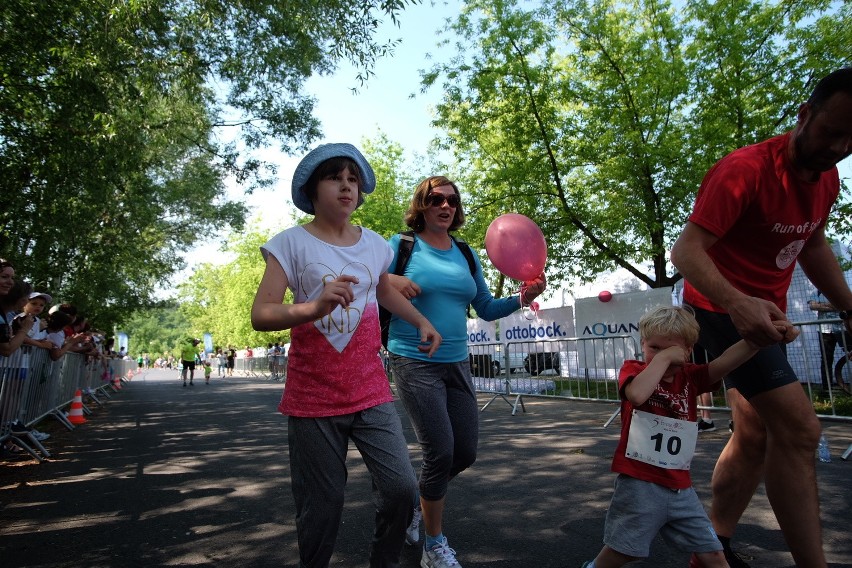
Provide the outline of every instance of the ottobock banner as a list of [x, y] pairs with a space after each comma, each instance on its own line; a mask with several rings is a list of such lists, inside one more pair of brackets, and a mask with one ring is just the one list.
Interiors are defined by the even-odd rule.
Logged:
[[478, 345], [496, 342], [496, 326], [494, 322], [488, 322], [479, 318], [467, 319], [468, 345]]
[[525, 341], [548, 341], [576, 337], [573, 308], [569, 306], [539, 310], [537, 317], [527, 309], [516, 312], [497, 321], [500, 332], [500, 341], [503, 343]]
[[[603, 338], [628, 335], [633, 336], [637, 349], [640, 343], [638, 324], [639, 318], [651, 309], [661, 305], [673, 305], [672, 287], [617, 294], [612, 294], [610, 301], [603, 301], [598, 297], [577, 299], [575, 305], [578, 336], [583, 339]], [[585, 350], [580, 350], [580, 365], [584, 368], [606, 366], [603, 361], [584, 361]], [[615, 361], [635, 358], [637, 354], [620, 352], [615, 354]], [[624, 342], [614, 342], [613, 346], [619, 350], [624, 348]], [[595, 355], [589, 354], [590, 357], [598, 357], [601, 351], [596, 349]]]

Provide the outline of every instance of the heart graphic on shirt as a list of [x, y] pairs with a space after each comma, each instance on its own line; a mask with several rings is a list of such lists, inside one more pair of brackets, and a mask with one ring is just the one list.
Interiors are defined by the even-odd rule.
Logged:
[[307, 284], [315, 282], [318, 277], [324, 282], [332, 281], [342, 274], [356, 277], [359, 282], [352, 285], [354, 300], [346, 307], [338, 306], [327, 315], [314, 321], [314, 326], [322, 333], [338, 352], [342, 352], [349, 343], [359, 324], [373, 286], [373, 278], [369, 269], [365, 264], [358, 262], [352, 262], [343, 266], [339, 273], [323, 263], [312, 263], [311, 268], [303, 272], [301, 286], [303, 291], [309, 290]]

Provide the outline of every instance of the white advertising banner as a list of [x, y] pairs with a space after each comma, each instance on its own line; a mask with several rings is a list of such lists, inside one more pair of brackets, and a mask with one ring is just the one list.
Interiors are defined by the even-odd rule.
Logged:
[[537, 318], [528, 310], [518, 311], [498, 321], [501, 343], [524, 341], [546, 341], [576, 337], [573, 308], [569, 306], [540, 310]]
[[[640, 317], [653, 308], [662, 305], [672, 305], [672, 287], [617, 294], [612, 294], [608, 301], [604, 301], [599, 297], [577, 299], [575, 305], [578, 336], [583, 339], [593, 339], [629, 335], [635, 338], [635, 344], [638, 350], [640, 343], [638, 324]], [[579, 353], [580, 367], [593, 368], [609, 367], [604, 360], [599, 360], [602, 354], [599, 349], [589, 353], [589, 357], [594, 360], [586, 361], [586, 350], [581, 349]], [[624, 342], [612, 342], [619, 352], [606, 358], [610, 361], [621, 361], [635, 358], [637, 353], [625, 353]]]
[[495, 323], [476, 318], [476, 319], [467, 319], [468, 345], [475, 345], [493, 343], [496, 341], [496, 327]]

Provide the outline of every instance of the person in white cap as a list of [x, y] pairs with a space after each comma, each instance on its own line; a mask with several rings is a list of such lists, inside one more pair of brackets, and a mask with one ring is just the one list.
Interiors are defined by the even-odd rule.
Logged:
[[370, 568], [398, 568], [406, 529], [412, 518], [417, 485], [400, 421], [379, 353], [381, 345], [378, 302], [419, 329], [422, 351], [431, 354], [441, 345], [441, 335], [390, 283], [387, 271], [394, 254], [381, 235], [349, 222], [353, 212], [375, 188], [375, 175], [363, 155], [351, 144], [325, 144], [313, 150], [300, 162], [293, 176], [292, 197], [297, 208], [315, 216], [308, 223], [281, 231], [260, 248], [267, 265], [251, 310], [253, 328], [259, 331], [292, 330], [286, 385], [278, 410], [288, 416], [288, 439], [292, 492], [294, 497], [301, 568], [327, 568], [333, 552], [342, 513], [347, 472], [346, 455], [350, 439], [357, 446], [373, 479], [376, 515], [369, 555]]
[[47, 339], [47, 331], [43, 321], [40, 317], [48, 305], [52, 303], [52, 298], [49, 294], [42, 292], [32, 292], [26, 305], [24, 306], [23, 311], [34, 317], [34, 323], [28, 334], [28, 337], [24, 339], [24, 344], [49, 349], [53, 348], [53, 343]]

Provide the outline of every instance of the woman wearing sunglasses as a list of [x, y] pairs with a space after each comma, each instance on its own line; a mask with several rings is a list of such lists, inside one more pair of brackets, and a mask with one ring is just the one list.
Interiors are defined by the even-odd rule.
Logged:
[[[422, 181], [415, 191], [404, 221], [416, 234], [411, 256], [402, 276], [390, 275], [392, 282], [436, 328], [444, 339], [440, 347], [429, 359], [423, 351], [417, 329], [394, 317], [390, 323], [388, 345], [390, 364], [399, 395], [414, 427], [423, 452], [419, 483], [421, 512], [426, 535], [421, 568], [461, 567], [443, 532], [442, 520], [449, 481], [475, 462], [478, 440], [478, 407], [469, 365], [466, 316], [467, 306], [472, 305], [478, 317], [490, 321], [504, 317], [533, 301], [546, 288], [543, 274], [527, 286], [523, 298], [516, 296], [496, 300], [487, 287], [478, 257], [474, 254], [476, 269], [473, 275], [464, 255], [450, 233], [463, 225], [465, 218], [459, 191], [455, 183], [442, 176], [433, 176]], [[419, 540], [418, 515], [407, 533], [407, 541], [412, 545]], [[389, 240], [396, 256], [388, 272], [395, 272], [400, 235], [396, 235]]]

